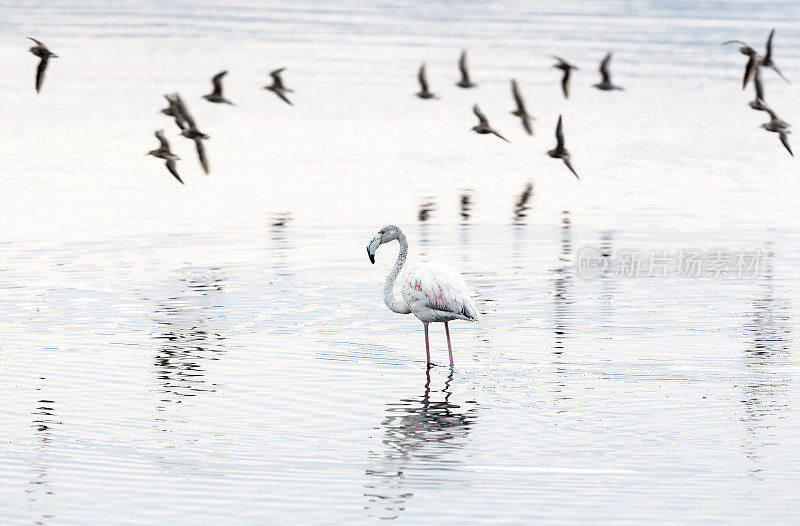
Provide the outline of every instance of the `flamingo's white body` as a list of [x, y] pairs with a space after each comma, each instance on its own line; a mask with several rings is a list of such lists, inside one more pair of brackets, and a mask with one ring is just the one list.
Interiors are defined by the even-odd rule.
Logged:
[[[385, 225], [367, 245], [368, 256], [374, 265], [374, 253], [380, 245], [396, 240], [400, 243], [400, 250], [394, 266], [387, 277], [383, 291], [385, 304], [394, 312], [402, 314], [413, 313], [424, 325], [427, 360], [430, 365], [428, 324], [434, 322], [444, 322], [447, 336], [450, 365], [454, 365], [448, 322], [457, 319], [472, 321], [478, 320], [478, 314], [467, 285], [460, 273], [447, 266], [434, 263], [419, 263], [409, 264], [404, 270], [408, 249], [407, 240], [400, 228], [394, 225]], [[395, 291], [398, 281], [400, 293], [399, 298]]]

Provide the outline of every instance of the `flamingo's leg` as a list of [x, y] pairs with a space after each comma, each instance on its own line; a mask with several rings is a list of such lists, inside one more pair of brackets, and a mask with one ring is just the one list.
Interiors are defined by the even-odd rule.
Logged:
[[452, 367], [454, 366], [454, 362], [453, 357], [451, 342], [450, 338], [448, 322], [444, 322], [446, 332], [448, 348], [450, 364], [451, 368]]
[[426, 348], [427, 363], [430, 367], [431, 362], [430, 358], [429, 339], [428, 327], [428, 323], [424, 323], [425, 342]]

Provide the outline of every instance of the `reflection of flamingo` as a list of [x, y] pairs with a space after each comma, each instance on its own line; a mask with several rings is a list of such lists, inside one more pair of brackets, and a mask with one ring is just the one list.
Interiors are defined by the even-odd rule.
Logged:
[[[411, 484], [425, 478], [435, 469], [446, 469], [452, 472], [460, 462], [454, 458], [445, 459], [446, 455], [465, 447], [468, 434], [477, 417], [477, 406], [474, 401], [466, 402], [472, 407], [466, 408], [450, 401], [450, 384], [454, 378], [452, 368], [440, 392], [445, 396], [440, 400], [432, 399], [431, 390], [430, 369], [427, 369], [423, 395], [387, 404], [386, 416], [382, 423], [384, 431], [383, 443], [386, 447], [382, 454], [371, 453], [373, 465], [365, 472], [368, 477], [364, 495], [368, 500], [366, 509], [369, 516], [384, 519], [396, 519], [413, 494]], [[427, 482], [434, 483], [436, 478]]]
[[382, 244], [397, 240], [400, 244], [400, 249], [395, 265], [387, 277], [384, 287], [384, 303], [394, 312], [405, 314], [412, 313], [424, 323], [427, 362], [430, 366], [428, 327], [429, 322], [444, 322], [447, 337], [450, 365], [454, 366], [448, 322], [455, 319], [474, 321], [478, 320], [478, 314], [467, 285], [461, 275], [453, 269], [443, 265], [431, 263], [420, 263], [407, 266], [400, 280], [401, 297], [396, 296], [394, 288], [395, 282], [406, 260], [408, 245], [406, 238], [400, 228], [394, 225], [385, 225], [373, 238], [367, 247], [368, 256], [373, 264], [376, 250]]

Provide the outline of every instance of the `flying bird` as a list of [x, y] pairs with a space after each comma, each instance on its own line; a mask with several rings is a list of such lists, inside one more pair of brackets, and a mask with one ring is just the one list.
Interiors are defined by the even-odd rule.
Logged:
[[165, 138], [163, 130], [156, 130], [155, 135], [160, 143], [160, 147], [158, 149], [152, 150], [147, 154], [158, 158], [165, 159], [165, 164], [170, 173], [182, 184], [184, 184], [176, 169], [175, 162], [180, 159], [180, 158], [171, 152], [170, 146], [166, 138]]
[[479, 121], [478, 125], [471, 128], [474, 131], [479, 134], [493, 134], [497, 136], [503, 140], [510, 143], [507, 139], [500, 134], [490, 125], [486, 116], [482, 113], [477, 104], [473, 105], [473, 113], [478, 117]]
[[739, 52], [749, 57], [745, 67], [743, 79], [742, 89], [745, 89], [755, 69], [760, 62], [761, 58], [754, 49], [744, 42], [737, 40], [730, 40], [722, 43], [725, 45], [735, 43], [740, 44]]
[[202, 141], [210, 138], [198, 129], [194, 120], [188, 111], [187, 107], [178, 93], [174, 93], [174, 97], [176, 102], [176, 107], [181, 119], [185, 122], [186, 128], [179, 134], [194, 141], [200, 163], [205, 173], [209, 175], [209, 167], [203, 143]]
[[467, 51], [463, 50], [460, 57], [459, 64], [459, 68], [461, 75], [461, 79], [455, 84], [462, 88], [472, 88], [478, 85], [472, 82], [471, 82], [469, 73], [467, 65]]
[[766, 45], [766, 52], [761, 61], [761, 65], [772, 68], [782, 79], [788, 83], [789, 81], [778, 68], [774, 63], [772, 59], [772, 41], [775, 33], [775, 29], [773, 28], [770, 33], [767, 40]]
[[[376, 252], [380, 245], [397, 240], [401, 246], [395, 263], [386, 279], [383, 290], [383, 299], [388, 308], [394, 312], [402, 314], [412, 313], [424, 324], [427, 364], [431, 366], [428, 330], [429, 323], [444, 322], [447, 338], [450, 366], [454, 365], [448, 322], [457, 319], [469, 321], [477, 321], [479, 316], [468, 287], [460, 273], [447, 266], [434, 263], [418, 263], [405, 266], [408, 250], [408, 243], [401, 229], [394, 225], [386, 225], [380, 229], [367, 245], [367, 252], [370, 260], [374, 265]], [[396, 295], [396, 286], [399, 282], [400, 295]]]
[[46, 71], [50, 58], [58, 58], [58, 56], [53, 53], [40, 41], [31, 37], [26, 37], [37, 45], [31, 47], [29, 51], [36, 56], [40, 58], [40, 61], [37, 69], [35, 85], [36, 92], [39, 93], [43, 83]]
[[601, 81], [602, 82], [592, 85], [598, 89], [606, 91], [613, 90], [623, 90], [622, 87], [614, 85], [611, 80], [611, 76], [609, 71], [609, 67], [612, 56], [610, 51], [601, 62], [599, 69], [601, 76]]
[[213, 90], [212, 92], [202, 97], [208, 101], [214, 103], [224, 103], [232, 105], [234, 104], [224, 97], [223, 94], [222, 79], [228, 73], [227, 70], [217, 74], [212, 78]]
[[562, 91], [566, 99], [569, 97], [569, 85], [572, 69], [577, 70], [577, 67], [569, 63], [563, 59], [557, 56], [550, 56], [559, 62], [555, 63], [552, 67], [563, 70], [563, 74], [561, 82]]
[[788, 141], [788, 136], [790, 124], [778, 117], [776, 113], [766, 106], [764, 111], [767, 111], [770, 116], [770, 122], [761, 124], [761, 127], [771, 132], [778, 133], [781, 142], [790, 154], [790, 155], [794, 156]]
[[281, 74], [286, 68], [280, 68], [270, 72], [270, 75], [273, 80], [272, 84], [264, 87], [264, 89], [270, 90], [288, 104], [293, 105], [286, 95], [286, 93], [294, 91], [284, 87]]
[[531, 115], [529, 115], [526, 109], [524, 101], [518, 87], [516, 80], [512, 79], [511, 82], [512, 94], [516, 105], [516, 109], [510, 113], [520, 118], [523, 127], [529, 135], [534, 135], [530, 121], [534, 119]]
[[755, 96], [754, 100], [749, 102], [749, 106], [755, 110], [764, 111], [769, 110], [765, 103], [765, 97], [761, 78], [760, 67], [756, 65], [753, 76], [753, 80], [755, 92]]
[[174, 118], [177, 126], [182, 130], [187, 129], [187, 124], [183, 118], [176, 99], [176, 94], [171, 95], [169, 94], [164, 94], [164, 96], [168, 102], [168, 106], [160, 110], [161, 113]]
[[429, 88], [426, 75], [426, 66], [424, 62], [420, 68], [418, 74], [418, 79], [420, 86], [420, 92], [416, 93], [415, 95], [420, 98], [424, 99], [439, 98], [429, 91]]
[[580, 178], [572, 166], [570, 160], [570, 152], [565, 148], [562, 125], [562, 117], [560, 114], [555, 133], [555, 136], [557, 140], [557, 143], [555, 148], [547, 152], [548, 155], [553, 158], [560, 158], [569, 169], [575, 176], [576, 178], [580, 180]]

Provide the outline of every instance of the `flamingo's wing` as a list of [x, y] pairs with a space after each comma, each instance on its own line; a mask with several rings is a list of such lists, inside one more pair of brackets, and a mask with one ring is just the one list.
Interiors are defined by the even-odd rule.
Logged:
[[452, 313], [458, 317], [471, 320], [478, 320], [478, 314], [467, 285], [462, 276], [455, 270], [444, 265], [429, 263], [423, 263], [409, 266], [401, 281], [401, 290], [403, 297], [410, 306], [425, 307], [435, 310]]

